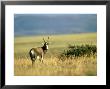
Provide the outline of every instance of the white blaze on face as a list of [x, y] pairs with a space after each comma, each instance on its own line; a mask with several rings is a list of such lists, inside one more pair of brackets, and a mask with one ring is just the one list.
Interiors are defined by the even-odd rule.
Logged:
[[46, 45], [46, 49], [48, 49], [48, 45]]

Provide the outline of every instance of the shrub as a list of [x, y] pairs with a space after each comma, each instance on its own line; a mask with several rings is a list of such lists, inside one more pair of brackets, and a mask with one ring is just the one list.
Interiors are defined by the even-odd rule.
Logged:
[[96, 45], [80, 45], [82, 46], [74, 45], [75, 46], [69, 45], [67, 50], [65, 51], [64, 49], [64, 52], [59, 56], [65, 57], [63, 56], [70, 57], [77, 57], [86, 56], [95, 55], [97, 51], [97, 49]]

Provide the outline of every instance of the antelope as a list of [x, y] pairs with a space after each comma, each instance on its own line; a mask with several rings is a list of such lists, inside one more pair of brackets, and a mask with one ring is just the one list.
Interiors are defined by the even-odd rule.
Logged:
[[43, 37], [43, 40], [44, 42], [42, 47], [38, 47], [30, 49], [29, 53], [32, 63], [33, 66], [34, 64], [36, 59], [39, 59], [43, 64], [44, 54], [46, 54], [46, 53], [48, 49], [49, 42], [49, 38], [48, 36], [48, 41], [45, 41]]

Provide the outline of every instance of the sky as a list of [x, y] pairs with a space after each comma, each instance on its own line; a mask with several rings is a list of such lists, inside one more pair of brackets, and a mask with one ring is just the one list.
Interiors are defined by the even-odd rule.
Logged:
[[71, 34], [82, 33], [86, 33], [97, 32], [97, 15], [95, 14], [15, 14], [14, 17], [14, 35], [16, 36], [33, 35], [44, 35], [61, 34]]

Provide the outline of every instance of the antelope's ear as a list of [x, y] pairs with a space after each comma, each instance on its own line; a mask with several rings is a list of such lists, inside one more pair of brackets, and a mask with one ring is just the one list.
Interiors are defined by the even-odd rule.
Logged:
[[49, 42], [46, 44], [49, 45]]
[[52, 42], [48, 42], [49, 46], [51, 43]]

